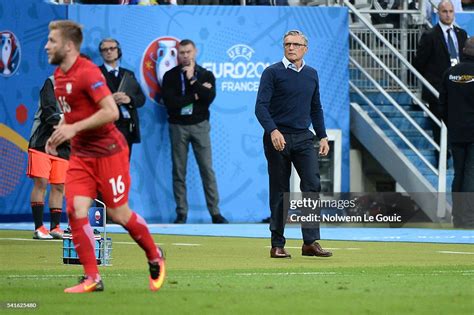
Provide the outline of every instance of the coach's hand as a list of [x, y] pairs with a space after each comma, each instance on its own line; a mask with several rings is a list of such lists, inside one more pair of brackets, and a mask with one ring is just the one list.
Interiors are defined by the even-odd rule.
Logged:
[[271, 138], [274, 148], [278, 151], [283, 151], [285, 147], [286, 143], [284, 136], [277, 130], [279, 129], [276, 129], [271, 132]]
[[327, 137], [325, 138], [320, 139], [319, 154], [319, 155], [323, 156], [327, 156], [329, 152], [330, 148], [328, 143], [328, 139]]

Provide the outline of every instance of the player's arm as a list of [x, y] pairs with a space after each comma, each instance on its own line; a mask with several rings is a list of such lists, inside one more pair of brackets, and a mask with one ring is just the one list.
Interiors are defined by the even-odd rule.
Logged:
[[89, 117], [71, 124], [64, 123], [58, 126], [49, 139], [47, 145], [54, 154], [54, 149], [62, 143], [71, 139], [78, 133], [82, 131], [98, 128], [108, 123], [116, 121], [119, 117], [118, 107], [110, 94], [100, 100], [98, 104], [100, 108], [99, 110]]
[[112, 96], [108, 95], [100, 100], [98, 104], [100, 108], [98, 111], [91, 116], [75, 123], [71, 125], [73, 125], [77, 133], [86, 130], [95, 129], [104, 125], [108, 123], [116, 121], [119, 117], [119, 113], [118, 108]]

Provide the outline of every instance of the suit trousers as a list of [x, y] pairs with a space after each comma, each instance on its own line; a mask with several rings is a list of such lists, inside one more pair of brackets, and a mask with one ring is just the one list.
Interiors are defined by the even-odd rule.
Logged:
[[[283, 133], [286, 145], [283, 151], [277, 151], [273, 146], [270, 135], [265, 133], [263, 139], [264, 149], [268, 167], [270, 195], [270, 206], [271, 214], [270, 221], [271, 241], [272, 247], [284, 247], [286, 242], [284, 235], [284, 230], [287, 218], [288, 210], [284, 205], [284, 193], [288, 193], [290, 189], [290, 180], [292, 163], [293, 164], [301, 180], [300, 188], [302, 192], [311, 192], [316, 193], [321, 191], [318, 157], [314, 144], [314, 136], [311, 131], [307, 130], [301, 133]], [[320, 239], [320, 233], [319, 224], [315, 223], [310, 227], [302, 227], [302, 234], [304, 243], [308, 245]]]
[[188, 208], [186, 182], [187, 160], [188, 156], [189, 144], [191, 143], [193, 150], [199, 169], [204, 190], [207, 207], [211, 215], [215, 215], [221, 213], [218, 206], [219, 198], [215, 174], [212, 167], [212, 159], [210, 135], [210, 125], [208, 119], [199, 123], [190, 125], [169, 124], [169, 129], [172, 152], [173, 172], [172, 170], [174, 196], [176, 204], [176, 211], [178, 215], [187, 216]]
[[454, 227], [474, 228], [474, 143], [451, 143], [451, 149], [453, 157], [454, 171], [454, 178], [452, 183], [453, 203], [452, 215]]

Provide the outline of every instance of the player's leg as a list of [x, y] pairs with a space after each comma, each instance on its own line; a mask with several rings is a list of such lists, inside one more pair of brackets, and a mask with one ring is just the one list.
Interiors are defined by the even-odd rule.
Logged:
[[51, 239], [49, 232], [43, 225], [44, 202], [51, 166], [51, 164], [46, 154], [29, 148], [28, 153], [28, 164], [27, 173], [28, 177], [32, 178], [34, 185], [30, 197], [30, 201], [35, 227], [33, 238], [38, 239]]
[[78, 285], [65, 289], [64, 292], [69, 293], [85, 293], [103, 290], [103, 286], [98, 269], [95, 254], [95, 248], [94, 235], [88, 219], [88, 210], [92, 203], [93, 199], [85, 196], [73, 196], [71, 203], [68, 196], [67, 205], [67, 211], [75, 248], [80, 261], [83, 266], [85, 276], [81, 278], [80, 282]]
[[156, 291], [160, 289], [163, 283], [165, 276], [165, 270], [164, 257], [161, 250], [156, 246], [145, 221], [140, 215], [130, 209], [128, 202], [128, 195], [130, 187], [130, 181], [128, 157], [128, 149], [109, 157], [101, 158], [98, 164], [98, 175], [101, 180], [100, 185], [100, 190], [105, 203], [108, 207], [107, 214], [114, 222], [121, 225], [128, 231], [130, 235], [145, 252], [150, 268], [150, 289]]
[[93, 232], [88, 219], [88, 211], [96, 195], [97, 187], [95, 180], [90, 174], [94, 174], [93, 170], [94, 158], [80, 158], [72, 155], [66, 178], [66, 198], [67, 212], [72, 234], [74, 246], [84, 270], [85, 276], [78, 285], [65, 289], [65, 293], [84, 293], [96, 291], [102, 291], [103, 287], [98, 270], [95, 254], [95, 245]]
[[112, 219], [115, 223], [122, 225], [129, 233], [130, 235], [135, 241], [145, 252], [148, 261], [150, 274], [149, 284], [152, 291], [158, 291], [162, 286], [166, 275], [164, 256], [162, 250], [156, 246], [147, 226], [146, 221], [138, 214], [130, 209], [128, 203], [127, 203], [112, 209], [108, 208], [108, 217]]

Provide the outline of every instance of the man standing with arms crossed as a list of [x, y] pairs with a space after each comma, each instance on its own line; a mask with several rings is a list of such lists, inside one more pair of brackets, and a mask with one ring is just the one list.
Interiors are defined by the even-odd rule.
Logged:
[[209, 108], [216, 95], [215, 88], [215, 77], [211, 72], [195, 63], [197, 50], [194, 42], [188, 39], [184, 39], [180, 43], [178, 49], [178, 57], [179, 65], [166, 72], [164, 76], [162, 89], [164, 103], [167, 109], [171, 144], [173, 168], [173, 190], [176, 203], [177, 216], [174, 223], [186, 223], [188, 212], [186, 181], [186, 174], [189, 144], [191, 143], [199, 169], [205, 194], [207, 208], [211, 214], [212, 222], [218, 224], [225, 224], [229, 222], [220, 214], [218, 189], [214, 171], [212, 165], [212, 159], [210, 135], [210, 113]]
[[[297, 30], [287, 31], [283, 38], [284, 54], [283, 60], [268, 67], [262, 74], [256, 102], [255, 114], [265, 131], [263, 138], [264, 149], [268, 164], [271, 216], [270, 220], [271, 242], [272, 247], [270, 253], [270, 258], [291, 258], [290, 254], [284, 249], [285, 243], [284, 231], [286, 220], [283, 198], [284, 193], [289, 192], [290, 184], [291, 167], [293, 163], [301, 180], [301, 191], [318, 193], [321, 189], [319, 173], [318, 158], [313, 142], [314, 134], [307, 128], [312, 124], [317, 136], [320, 140], [319, 154], [325, 156], [329, 153], [329, 147], [319, 93], [319, 83], [317, 71], [305, 64], [303, 58], [307, 51], [308, 40], [302, 32]], [[319, 223], [315, 223], [312, 227], [302, 227], [303, 242], [301, 255], [312, 256], [329, 257], [333, 254], [323, 249], [316, 241], [320, 239]]]
[[72, 21], [63, 20], [50, 22], [48, 40], [45, 47], [49, 64], [58, 65], [54, 74], [56, 86], [55, 95], [64, 113], [64, 120], [47, 141], [46, 151], [51, 154], [57, 154], [56, 148], [63, 142], [71, 140], [71, 155], [65, 183], [66, 189], [67, 211], [76, 251], [85, 271], [85, 275], [78, 285], [65, 289], [65, 293], [83, 293], [97, 291], [103, 291], [104, 287], [97, 267], [92, 229], [88, 220], [88, 210], [99, 191], [107, 207], [107, 214], [114, 222], [123, 226], [146, 253], [150, 270], [149, 289], [155, 292], [161, 288], [165, 275], [165, 264], [161, 249], [156, 246], [143, 218], [129, 208], [128, 201], [128, 194], [130, 187], [130, 180], [127, 143], [113, 123], [119, 117], [117, 106], [98, 67], [88, 60], [80, 56], [80, 48], [83, 38], [81, 26]]

